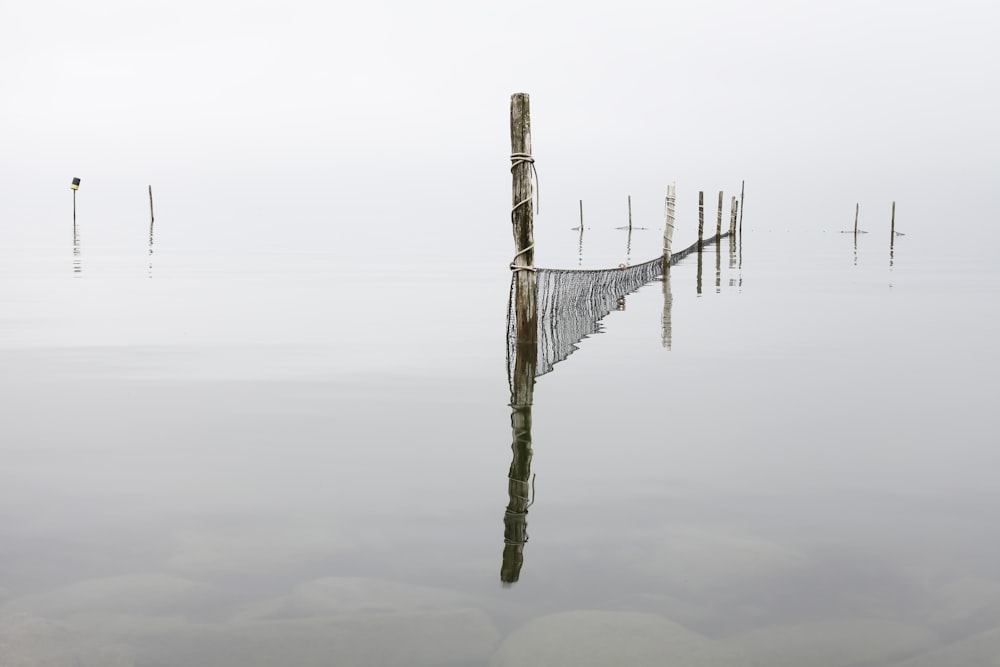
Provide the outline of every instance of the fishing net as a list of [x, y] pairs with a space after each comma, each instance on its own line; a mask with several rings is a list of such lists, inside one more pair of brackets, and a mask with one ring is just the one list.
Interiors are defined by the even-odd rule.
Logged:
[[[592, 270], [536, 269], [537, 339], [537, 361], [534, 375], [538, 377], [551, 371], [555, 364], [565, 359], [576, 350], [579, 342], [600, 330], [602, 320], [611, 312], [618, 309], [624, 297], [661, 276], [663, 272], [664, 259], [659, 257], [644, 263], [620, 268]], [[513, 377], [517, 339], [515, 311], [516, 275], [511, 282], [507, 332], [509, 377]], [[698, 243], [670, 255], [670, 265], [674, 264], [698, 249]], [[729, 234], [725, 233], [705, 240], [702, 247], [709, 246]]]

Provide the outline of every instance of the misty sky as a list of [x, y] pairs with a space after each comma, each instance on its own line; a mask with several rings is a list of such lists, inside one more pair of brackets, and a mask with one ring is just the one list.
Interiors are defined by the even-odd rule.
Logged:
[[[946, 3], [852, 0], [834, 3], [723, 0], [706, 2], [332, 2], [41, 0], [5, 3], [0, 11], [0, 60], [2, 64], [0, 238], [22, 239], [68, 214], [70, 178], [83, 178], [80, 207], [91, 236], [109, 240], [148, 215], [147, 185], [154, 185], [158, 218], [190, 243], [191, 234], [224, 238], [236, 228], [290, 245], [379, 243], [388, 228], [405, 245], [433, 253], [454, 232], [472, 234], [509, 252], [508, 104], [511, 92], [530, 92], [543, 221], [561, 228], [574, 225], [579, 198], [595, 223], [621, 216], [629, 194], [638, 220], [661, 225], [664, 186], [676, 179], [683, 209], [700, 190], [732, 192], [746, 178], [749, 203], [784, 222], [828, 225], [859, 200], [866, 211], [899, 199], [914, 224], [962, 207], [974, 212], [992, 206], [1000, 112], [996, 3], [966, 0]], [[433, 232], [420, 231], [432, 219], [440, 223]]]

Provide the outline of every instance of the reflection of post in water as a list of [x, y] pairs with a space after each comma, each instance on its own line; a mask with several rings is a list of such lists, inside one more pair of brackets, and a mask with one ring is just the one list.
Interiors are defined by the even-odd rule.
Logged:
[[77, 223], [74, 218], [73, 227], [73, 254], [74, 258], [73, 263], [73, 270], [74, 274], [82, 274], [82, 266], [80, 256], [81, 255], [80, 242]]
[[150, 209], [151, 217], [149, 231], [149, 277], [152, 278], [152, 273], [153, 265], [152, 261], [154, 240], [154, 223], [153, 198], [151, 185], [149, 185], [149, 191]]
[[511, 267], [513, 271], [511, 295], [514, 306], [507, 311], [514, 319], [513, 364], [509, 365], [510, 370], [512, 442], [513, 457], [508, 477], [508, 503], [504, 517], [504, 547], [501, 579], [506, 585], [518, 581], [523, 559], [523, 548], [527, 540], [526, 523], [527, 510], [530, 504], [529, 483], [531, 456], [531, 410], [538, 353], [537, 284], [533, 260], [533, 159], [531, 152], [529, 95], [520, 93], [511, 96], [510, 116], [512, 176], [512, 222], [516, 251]]
[[701, 242], [700, 244], [699, 242], [697, 252], [697, 264], [696, 287], [696, 293], [701, 296], [702, 293], [703, 267], [703, 255]]
[[715, 289], [716, 293], [721, 293], [721, 238], [716, 238], [716, 255], [715, 278]]
[[671, 319], [672, 303], [672, 296], [670, 282], [670, 269], [668, 260], [664, 259], [664, 269], [662, 275], [663, 307], [662, 316], [661, 334], [663, 347], [670, 351], [672, 345], [672, 323]]
[[[511, 401], [512, 459], [508, 475], [508, 503], [504, 515], [504, 546], [501, 571], [501, 581], [506, 585], [517, 582], [523, 562], [523, 549], [528, 540], [527, 529], [527, 515], [531, 500], [530, 488], [532, 451], [531, 428], [533, 393], [537, 360], [537, 341], [518, 340], [515, 350], [515, 357], [511, 378]], [[512, 292], [512, 299], [518, 297], [516, 287]]]

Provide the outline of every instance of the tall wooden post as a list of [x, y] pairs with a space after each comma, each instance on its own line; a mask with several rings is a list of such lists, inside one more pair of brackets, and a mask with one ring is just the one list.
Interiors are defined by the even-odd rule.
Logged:
[[151, 221], [151, 227], [155, 219], [154, 218], [153, 197], [151, 185], [148, 186], [150, 207]]
[[742, 222], [744, 206], [744, 200], [745, 180], [741, 182], [741, 191], [739, 203], [739, 233], [742, 238]]
[[891, 237], [894, 238], [895, 234], [894, 228], [895, 220], [895, 206], [896, 204], [894, 200], [892, 203], [891, 224]]
[[665, 225], [663, 241], [663, 259], [664, 263], [663, 272], [665, 276], [668, 272], [671, 263], [672, 243], [672, 238], [674, 230], [675, 214], [676, 188], [675, 183], [668, 185], [665, 203]]
[[859, 208], [859, 203], [856, 203], [856, 212], [854, 224], [854, 235], [856, 236], [858, 232], [858, 228]]
[[704, 214], [704, 192], [699, 190], [698, 209], [698, 250], [701, 251], [703, 240]]
[[631, 200], [631, 196], [629, 195], [627, 196], [628, 210], [628, 228], [630, 232], [632, 228], [632, 217]]
[[515, 293], [516, 307], [517, 343], [537, 341], [536, 283], [534, 270], [533, 233], [533, 186], [532, 182], [533, 158], [531, 152], [530, 108], [528, 93], [518, 93], [511, 96], [510, 114], [512, 191], [512, 222], [516, 253], [510, 267], [515, 271], [516, 288]]
[[736, 197], [732, 195], [731, 200], [730, 221], [729, 230], [729, 234], [732, 236], [735, 232], [736, 219], [737, 211], [737, 204]]
[[720, 237], [721, 235], [722, 214], [723, 206], [723, 191], [719, 191], [718, 195], [717, 216], [717, 220], [716, 237]]

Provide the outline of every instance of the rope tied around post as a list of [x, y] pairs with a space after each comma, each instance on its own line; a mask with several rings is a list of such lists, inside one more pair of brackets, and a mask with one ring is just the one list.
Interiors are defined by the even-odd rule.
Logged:
[[[534, 178], [535, 206], [535, 211], [540, 214], [540, 183], [533, 156], [527, 153], [512, 153], [510, 157], [511, 161], [511, 173], [513, 173], [514, 169], [521, 164], [527, 163], [530, 167]], [[530, 197], [519, 202], [512, 207], [512, 214], [521, 206], [531, 201]]]
[[533, 249], [534, 245], [533, 243], [516, 254], [513, 258], [509, 266], [512, 271], [522, 271], [537, 272], [536, 268], [532, 266], [520, 265], [516, 264], [517, 258], [522, 255]]
[[[533, 156], [528, 153], [512, 153], [510, 157], [511, 161], [511, 173], [513, 174], [515, 168], [522, 164], [526, 164], [530, 167], [534, 180], [533, 186], [536, 212], [540, 211], [540, 192], [539, 179]], [[510, 266], [511, 271], [523, 271], [536, 272], [535, 268], [531, 266], [521, 265], [517, 264], [517, 258], [533, 249], [534, 245], [533, 243], [516, 254], [512, 259]], [[512, 225], [514, 222], [514, 215], [518, 208], [526, 204], [530, 205], [533, 197], [529, 197], [518, 202], [511, 208], [511, 217]]]

